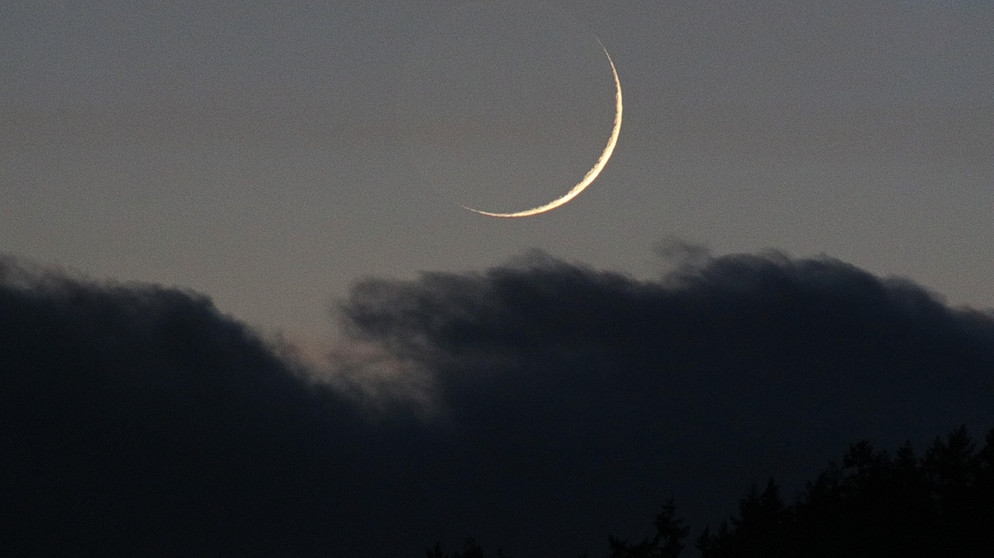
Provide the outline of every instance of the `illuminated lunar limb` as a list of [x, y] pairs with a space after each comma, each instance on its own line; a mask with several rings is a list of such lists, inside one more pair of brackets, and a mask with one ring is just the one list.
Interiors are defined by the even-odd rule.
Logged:
[[622, 91], [619, 77], [612, 59], [605, 47], [600, 43], [610, 65], [616, 88], [616, 112], [612, 131], [606, 146], [597, 161], [581, 180], [563, 196], [543, 205], [534, 208], [516, 212], [506, 213], [488, 212], [462, 205], [464, 209], [486, 216], [502, 218], [515, 218], [526, 217], [540, 214], [564, 205], [580, 194], [594, 181], [604, 168], [612, 155], [617, 143], [620, 134], [623, 110]]

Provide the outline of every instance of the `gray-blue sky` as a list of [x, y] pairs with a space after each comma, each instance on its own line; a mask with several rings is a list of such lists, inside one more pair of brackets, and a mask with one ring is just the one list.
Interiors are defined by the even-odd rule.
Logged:
[[[565, 258], [642, 276], [657, 272], [651, 244], [671, 234], [709, 245], [718, 254], [774, 247], [798, 255], [827, 253], [877, 273], [906, 275], [960, 303], [994, 306], [994, 221], [994, 9], [989, 2], [774, 3], [412, 2], [156, 3], [154, 2], [0, 3], [0, 118], [0, 246], [9, 253], [102, 276], [192, 287], [213, 297], [221, 309], [269, 329], [285, 329], [298, 338], [325, 336], [329, 301], [344, 294], [349, 283], [368, 275], [410, 277], [420, 270], [485, 268], [533, 246]], [[591, 165], [610, 130], [612, 83], [594, 36], [600, 37], [616, 61], [626, 96], [626, 119], [616, 154], [596, 184], [566, 207], [535, 219], [499, 221], [464, 212], [455, 204], [470, 195], [514, 210], [531, 198], [565, 192]]]

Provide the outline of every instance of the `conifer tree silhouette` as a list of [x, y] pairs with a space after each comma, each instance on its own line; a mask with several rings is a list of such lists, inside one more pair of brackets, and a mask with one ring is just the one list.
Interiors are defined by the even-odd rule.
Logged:
[[689, 532], [689, 528], [683, 526], [682, 520], [676, 517], [675, 506], [671, 497], [664, 505], [662, 510], [655, 519], [654, 524], [656, 531], [652, 537], [647, 537], [637, 543], [628, 543], [612, 536], [609, 537], [609, 544], [611, 551], [610, 558], [676, 558], [683, 549], [683, 540]]

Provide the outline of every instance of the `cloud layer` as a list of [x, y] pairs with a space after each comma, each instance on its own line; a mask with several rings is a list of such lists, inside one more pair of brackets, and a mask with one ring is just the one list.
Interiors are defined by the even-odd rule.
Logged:
[[481, 273], [431, 273], [412, 281], [370, 279], [359, 282], [335, 310], [346, 331], [343, 346], [364, 348], [333, 360], [337, 380], [323, 384], [195, 293], [144, 285], [103, 284], [36, 270], [11, 260], [0, 261], [0, 442], [7, 467], [0, 480], [9, 502], [3, 513], [11, 547], [54, 550], [111, 548], [124, 553], [198, 554], [223, 549], [242, 555], [416, 556], [438, 538], [455, 544], [468, 534], [524, 557], [605, 552], [607, 534], [639, 537], [668, 495], [697, 529], [728, 514], [747, 485], [774, 475], [789, 491], [860, 437], [887, 448], [909, 439], [919, 445], [964, 423], [977, 432], [993, 427], [994, 315], [950, 307], [911, 282], [880, 278], [829, 258], [797, 260], [776, 253], [714, 257], [688, 246], [667, 250], [684, 258], [657, 281], [641, 281], [532, 253]]
[[347, 477], [354, 469], [342, 447], [351, 444], [347, 408], [336, 403], [335, 395], [305, 383], [297, 371], [239, 324], [218, 314], [207, 299], [192, 293], [143, 285], [104, 285], [25, 269], [8, 260], [0, 265], [0, 410], [0, 436], [4, 466], [2, 485], [5, 541], [1, 544], [17, 554], [58, 555], [76, 554], [165, 555], [247, 555], [314, 550], [309, 544], [321, 540], [330, 512], [345, 505]]

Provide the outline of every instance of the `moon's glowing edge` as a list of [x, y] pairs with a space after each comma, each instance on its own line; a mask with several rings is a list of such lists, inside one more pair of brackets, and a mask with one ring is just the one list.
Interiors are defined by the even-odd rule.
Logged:
[[616, 112], [611, 135], [604, 150], [594, 165], [579, 182], [563, 196], [548, 203], [534, 208], [517, 212], [507, 213], [487, 212], [460, 204], [465, 209], [486, 216], [502, 218], [516, 218], [532, 216], [546, 212], [561, 206], [575, 198], [593, 182], [605, 167], [615, 148], [620, 134], [623, 110], [622, 91], [619, 77], [612, 59], [606, 48], [598, 39], [610, 65], [615, 83], [616, 89]]

